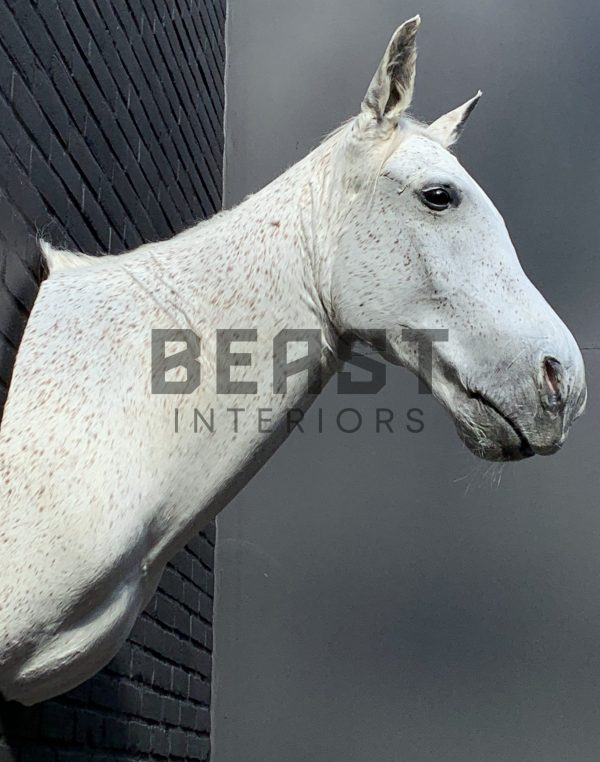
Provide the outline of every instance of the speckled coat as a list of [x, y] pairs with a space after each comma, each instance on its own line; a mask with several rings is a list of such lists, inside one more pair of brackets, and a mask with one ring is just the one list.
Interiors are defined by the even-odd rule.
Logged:
[[[149, 244], [124, 255], [96, 260], [44, 247], [51, 273], [39, 292], [18, 356], [0, 435], [0, 691], [7, 697], [33, 704], [77, 685], [111, 660], [154, 591], [167, 561], [201, 526], [213, 518], [285, 438], [287, 410], [309, 405], [305, 373], [290, 377], [286, 396], [273, 393], [273, 337], [286, 328], [319, 330], [323, 338], [321, 357], [315, 360], [326, 379], [337, 367], [336, 341], [344, 329], [386, 328], [390, 334], [388, 358], [418, 371], [415, 346], [401, 342], [403, 328], [450, 328], [453, 340], [435, 348], [431, 380], [435, 394], [452, 413], [465, 443], [483, 457], [521, 457], [524, 437], [534, 452], [553, 451], [586, 400], [583, 365], [572, 336], [523, 274], [503, 224], [491, 202], [446, 149], [456, 139], [477, 97], [426, 128], [404, 117], [413, 92], [417, 18], [397, 30], [364, 100], [361, 113], [297, 165], [243, 204], [164, 242]], [[188, 395], [151, 394], [151, 329], [192, 329], [202, 340], [202, 379], [199, 389]], [[255, 328], [258, 341], [233, 349], [252, 353], [252, 365], [234, 368], [234, 379], [257, 382], [256, 395], [216, 394], [215, 331], [229, 328]], [[558, 376], [540, 393], [540, 358], [549, 354], [562, 360], [562, 408], [551, 413], [545, 402], [558, 390]], [[445, 209], [430, 207], [427, 194], [432, 186], [455, 194]], [[194, 409], [215, 421], [214, 431], [194, 427]], [[259, 429], [256, 412], [267, 409], [270, 423]], [[236, 432], [227, 410], [241, 408]]]
[[[331, 339], [332, 331], [315, 286], [315, 263], [305, 245], [303, 219], [311, 203], [297, 175], [309, 176], [323, 168], [323, 151], [240, 207], [171, 239], [104, 262], [56, 270], [42, 286], [21, 346], [3, 422], [0, 449], [0, 568], [12, 570], [0, 582], [0, 686], [8, 696], [35, 701], [43, 679], [43, 696], [66, 689], [101, 667], [113, 654], [156, 587], [166, 561], [187, 538], [215, 515], [274, 449], [283, 432], [270, 436], [258, 431], [256, 416], [240, 414], [237, 434], [227, 409], [270, 409], [274, 430], [288, 406], [303, 405], [305, 378], [290, 378], [287, 396], [273, 394], [272, 340], [282, 328], [318, 329]], [[202, 340], [202, 386], [186, 396], [151, 394], [151, 329], [191, 328]], [[252, 352], [253, 366], [236, 370], [235, 379], [256, 381], [257, 395], [216, 395], [215, 330], [240, 327], [257, 329], [258, 342], [238, 347]], [[194, 409], [208, 416], [214, 410], [214, 432], [194, 426]], [[326, 373], [333, 369], [333, 354], [325, 347], [322, 360]], [[83, 671], [70, 665], [84, 655]], [[36, 685], [33, 697], [26, 690], [29, 683]]]

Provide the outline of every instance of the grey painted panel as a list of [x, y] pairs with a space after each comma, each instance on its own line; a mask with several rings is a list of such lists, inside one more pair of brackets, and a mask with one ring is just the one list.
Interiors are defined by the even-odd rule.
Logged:
[[[579, 762], [597, 758], [600, 744], [600, 606], [600, 527], [597, 455], [600, 326], [597, 188], [600, 166], [597, 30], [600, 24], [598, 3], [533, 0], [529, 3], [464, 0], [444, 4], [423, 0], [418, 5], [393, 2], [231, 0], [226, 195], [229, 205], [268, 182], [356, 109], [395, 25], [416, 12], [423, 14], [415, 112], [428, 120], [468, 99], [480, 86], [485, 94], [456, 152], [495, 201], [505, 217], [526, 270], [587, 349], [590, 407], [561, 454], [499, 469], [478, 462], [463, 449], [446, 414], [429, 398], [418, 396], [416, 381], [405, 372], [390, 369], [387, 388], [372, 400], [337, 397], [331, 385], [318, 404], [330, 423], [341, 408], [354, 405], [365, 414], [362, 432], [344, 436], [331, 425], [319, 436], [313, 408], [304, 434], [296, 433], [218, 520], [214, 752], [215, 762], [384, 762], [434, 760]], [[400, 425], [395, 435], [372, 433], [375, 407], [392, 407], [402, 425], [408, 408], [424, 409], [425, 432], [412, 436]]]

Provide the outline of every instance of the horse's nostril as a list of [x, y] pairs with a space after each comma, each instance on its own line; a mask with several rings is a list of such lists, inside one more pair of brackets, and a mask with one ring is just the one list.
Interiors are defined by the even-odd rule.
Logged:
[[561, 363], [553, 357], [546, 357], [543, 362], [543, 385], [541, 397], [543, 406], [550, 412], [557, 412], [564, 406], [563, 391], [563, 371]]
[[559, 361], [548, 356], [544, 361], [544, 372], [545, 380], [548, 386], [550, 394], [558, 394], [560, 390], [561, 365]]

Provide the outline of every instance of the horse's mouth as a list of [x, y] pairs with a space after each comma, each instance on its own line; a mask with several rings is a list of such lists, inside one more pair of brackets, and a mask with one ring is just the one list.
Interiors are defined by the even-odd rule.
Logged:
[[505, 413], [488, 397], [480, 392], [467, 390], [467, 398], [477, 401], [487, 410], [489, 416], [496, 419], [500, 419], [504, 425], [511, 429], [516, 438], [517, 443], [513, 444], [504, 443], [500, 445], [500, 458], [496, 452], [491, 459], [498, 460], [512, 461], [525, 459], [533, 456], [536, 454], [529, 440], [519, 425], [510, 416]]
[[470, 451], [481, 459], [497, 462], [517, 461], [532, 457], [536, 452], [531, 442], [517, 421], [484, 393], [473, 389], [459, 382], [454, 384], [454, 403], [451, 410], [459, 436]]

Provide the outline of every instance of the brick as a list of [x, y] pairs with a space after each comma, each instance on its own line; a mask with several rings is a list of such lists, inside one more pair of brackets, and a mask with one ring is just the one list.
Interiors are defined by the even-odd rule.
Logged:
[[182, 703], [180, 700], [170, 697], [163, 697], [163, 719], [166, 724], [176, 726], [179, 724], [180, 715], [180, 711]]
[[206, 538], [201, 535], [197, 535], [188, 545], [188, 547], [193, 554], [208, 568], [212, 568], [214, 561], [214, 547], [208, 542]]
[[82, 708], [77, 711], [75, 719], [75, 741], [79, 744], [85, 744], [93, 748], [97, 748], [102, 745], [105, 736], [104, 729], [104, 717], [99, 713], [93, 709]]
[[179, 723], [182, 728], [191, 730], [195, 730], [197, 711], [198, 713], [198, 708], [192, 704], [188, 703], [182, 703]]
[[118, 680], [106, 674], [99, 674], [93, 681], [91, 687], [91, 699], [92, 703], [101, 707], [112, 708], [115, 706], [119, 688]]
[[190, 678], [189, 696], [195, 701], [208, 705], [210, 702], [211, 687], [209, 682], [197, 675], [192, 675]]
[[193, 571], [194, 557], [185, 549], [177, 555], [173, 561], [173, 565], [179, 573], [193, 581]]
[[143, 692], [141, 688], [137, 685], [121, 681], [119, 685], [117, 697], [117, 705], [120, 711], [126, 714], [140, 715], [142, 707], [142, 700]]
[[[17, 2], [14, 5], [14, 12], [16, 21], [23, 32], [37, 60], [35, 67], [34, 76], [41, 71], [47, 70], [49, 66], [55, 51], [53, 43], [43, 26], [40, 19], [35, 13], [32, 7], [25, 3]], [[46, 93], [47, 98], [50, 93]]]
[[16, 76], [12, 85], [12, 90], [13, 96], [12, 103], [22, 123], [28, 125], [28, 130], [36, 135], [36, 144], [41, 154], [48, 156], [49, 154], [51, 135], [51, 129], [31, 91], [20, 76]]
[[38, 291], [39, 285], [19, 255], [15, 253], [6, 255], [4, 274], [4, 283], [6, 287], [18, 300], [28, 313], [31, 311]]
[[199, 610], [202, 617], [208, 621], [212, 620], [213, 612], [213, 600], [207, 595], [204, 592], [200, 591], [199, 596]]
[[68, 692], [65, 696], [71, 701], [79, 703], [84, 704], [88, 703], [90, 699], [91, 687], [91, 681], [87, 681]]
[[163, 623], [172, 628], [175, 624], [176, 612], [176, 607], [173, 601], [172, 601], [163, 595], [159, 594], [157, 598], [156, 617]]
[[68, 741], [73, 740], [75, 729], [75, 714], [72, 708], [56, 703], [50, 702], [43, 705], [42, 714], [42, 734], [44, 738]]
[[183, 697], [189, 696], [190, 675], [180, 667], [173, 667], [171, 690], [173, 694]]
[[185, 666], [189, 660], [187, 656], [189, 652], [189, 642], [182, 640], [179, 636], [174, 633], [165, 633], [162, 640], [165, 657], [174, 662]]
[[144, 723], [135, 721], [130, 721], [127, 726], [127, 731], [126, 748], [130, 751], [138, 753], [147, 753], [152, 750], [151, 741], [151, 727]]
[[169, 733], [169, 754], [176, 757], [185, 758], [187, 751], [187, 736], [185, 732], [179, 729], [172, 729]]
[[[41, 230], [54, 244], [93, 253], [116, 252], [174, 233], [221, 206], [223, 132], [224, 3], [178, 1], [171, 10], [154, 0], [131, 0], [124, 4], [82, 0], [9, 0], [0, 6], [0, 329], [0, 416], [5, 400], [17, 349], [37, 292], [41, 273], [39, 252], [30, 235]], [[0, 762], [123, 762], [142, 759], [209, 759], [210, 659], [215, 528], [212, 524], [169, 564], [158, 594], [134, 627], [130, 639], [104, 671], [63, 697], [30, 709], [3, 703], [0, 715]]]
[[163, 652], [166, 643], [168, 643], [169, 633], [162, 629], [158, 623], [152, 619], [147, 619], [144, 623], [144, 647], [153, 651], [158, 654]]
[[214, 547], [216, 540], [216, 524], [213, 522], [204, 528], [203, 533], [211, 545], [212, 544]]
[[192, 640], [199, 644], [206, 645], [206, 642], [211, 626], [204, 621], [197, 617], [191, 617], [191, 636]]
[[128, 731], [129, 721], [123, 717], [108, 717], [104, 720], [105, 734], [105, 742], [107, 747], [118, 750], [126, 747], [128, 736]]
[[154, 687], [163, 691], [169, 691], [172, 684], [172, 675], [173, 667], [169, 664], [161, 662], [157, 660], [154, 666], [154, 670], [153, 683]]
[[123, 646], [115, 657], [111, 661], [107, 667], [106, 672], [119, 675], [125, 675], [129, 676], [131, 665], [133, 648], [130, 641]]
[[212, 576], [198, 559], [194, 558], [193, 563], [191, 579], [193, 583], [201, 589], [208, 593], [212, 593], [213, 581]]
[[176, 606], [175, 609], [174, 628], [178, 634], [186, 638], [191, 637], [193, 617], [183, 606]]
[[169, 753], [169, 742], [167, 730], [163, 727], [153, 727], [151, 733], [151, 747], [153, 756], [167, 757]]
[[204, 733], [208, 733], [210, 729], [210, 710], [206, 707], [198, 707], [195, 711], [194, 719], [194, 723], [193, 730]]
[[133, 652], [131, 666], [130, 677], [136, 680], [140, 680], [151, 686], [153, 677], [154, 661], [151, 655], [137, 648]]
[[183, 588], [183, 603], [193, 612], [199, 612], [201, 601], [201, 591], [191, 583], [185, 581]]
[[160, 584], [159, 589], [165, 592], [170, 596], [177, 600], [182, 600], [183, 596], [183, 581], [170, 564], [169, 564], [164, 573]]
[[194, 664], [195, 670], [199, 672], [206, 677], [211, 677], [212, 662], [211, 655], [202, 649], [196, 647], [194, 657]]
[[142, 717], [159, 722], [163, 717], [163, 697], [153, 691], [145, 690], [142, 696]]
[[5, 340], [4, 337], [0, 337], [0, 367], [4, 367], [10, 364], [14, 361], [15, 352], [14, 347]]
[[202, 762], [208, 760], [210, 755], [210, 743], [208, 738], [200, 737], [192, 734], [188, 734], [187, 741], [187, 758]]

